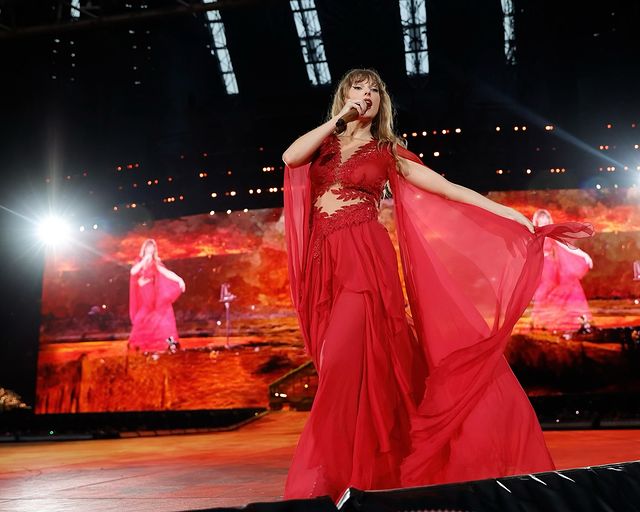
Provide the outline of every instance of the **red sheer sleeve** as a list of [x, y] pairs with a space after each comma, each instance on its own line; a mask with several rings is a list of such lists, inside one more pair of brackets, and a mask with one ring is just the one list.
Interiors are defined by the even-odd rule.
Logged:
[[558, 271], [561, 276], [581, 280], [589, 270], [589, 264], [583, 255], [568, 251], [562, 247], [559, 246], [555, 248], [556, 255], [556, 259], [558, 263]]
[[[529, 304], [539, 282], [543, 264], [543, 247], [545, 236], [566, 242], [593, 235], [592, 225], [572, 222], [539, 227], [533, 235], [519, 223], [496, 215], [478, 207], [449, 200], [414, 186], [393, 169], [389, 175], [394, 200], [398, 238], [408, 297], [418, 337], [425, 351], [429, 366], [425, 395], [412, 422], [412, 454], [405, 461], [402, 468], [406, 483], [422, 484], [446, 462], [448, 441], [453, 437], [492, 378], [492, 373], [501, 358], [512, 329]], [[418, 156], [399, 146], [398, 156], [422, 164]]]
[[[136, 317], [139, 307], [139, 302], [138, 291], [139, 287], [137, 281], [139, 275], [134, 275], [130, 274], [129, 299], [129, 314], [132, 325]], [[141, 260], [137, 259], [134, 263], [134, 265], [138, 263]]]
[[[309, 242], [310, 230], [311, 193], [310, 188], [310, 164], [295, 168], [286, 167], [284, 175], [284, 209], [285, 235], [291, 296], [294, 307], [300, 321], [301, 293], [302, 279], [304, 268], [304, 261]], [[309, 337], [304, 327], [302, 332], [307, 353], [312, 356]], [[299, 321], [302, 328], [304, 323]]]
[[[156, 304], [158, 308], [164, 305], [174, 303], [182, 293], [180, 286], [176, 281], [167, 277], [156, 269], [155, 272], [155, 280]], [[156, 265], [166, 268], [166, 266], [161, 262], [157, 260]]]

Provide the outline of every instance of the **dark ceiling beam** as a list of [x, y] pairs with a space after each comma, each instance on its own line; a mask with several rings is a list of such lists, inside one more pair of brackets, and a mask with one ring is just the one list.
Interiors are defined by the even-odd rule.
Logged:
[[63, 3], [69, 7], [69, 8], [79, 12], [82, 14], [89, 16], [91, 18], [95, 19], [99, 17], [99, 16], [91, 12], [84, 8], [75, 6], [70, 2], [66, 1]]
[[96, 29], [121, 24], [129, 24], [138, 22], [183, 15], [192, 15], [208, 11], [232, 8], [237, 8], [258, 5], [264, 6], [265, 3], [282, 3], [287, 0], [219, 0], [214, 3], [189, 3], [179, 0], [179, 5], [171, 7], [148, 9], [130, 13], [96, 17], [91, 19], [63, 22], [64, 23], [45, 24], [13, 29], [3, 26], [4, 32], [0, 32], [0, 40], [7, 39], [90, 29]]

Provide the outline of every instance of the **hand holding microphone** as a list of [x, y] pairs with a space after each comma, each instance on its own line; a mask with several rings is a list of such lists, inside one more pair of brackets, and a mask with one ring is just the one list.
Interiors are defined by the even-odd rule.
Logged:
[[348, 123], [355, 120], [366, 112], [372, 105], [371, 99], [366, 98], [362, 100], [349, 100], [347, 101], [343, 110], [349, 106], [351, 107], [337, 120], [334, 131], [335, 134], [340, 134], [344, 132]]

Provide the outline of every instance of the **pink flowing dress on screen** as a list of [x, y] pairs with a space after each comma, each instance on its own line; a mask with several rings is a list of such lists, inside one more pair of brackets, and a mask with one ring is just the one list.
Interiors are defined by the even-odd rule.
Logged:
[[135, 275], [130, 275], [129, 311], [132, 328], [129, 338], [130, 347], [146, 351], [160, 351], [168, 349], [167, 338], [172, 337], [177, 343], [178, 335], [173, 308], [173, 304], [182, 293], [179, 284], [160, 273], [155, 265], [164, 265], [158, 261], [144, 268]]
[[586, 297], [580, 281], [589, 270], [589, 265], [585, 257], [570, 251], [563, 247], [555, 240], [547, 239], [544, 245], [544, 265], [540, 283], [534, 295], [531, 316], [533, 327], [551, 330], [574, 331], [580, 327], [583, 321], [581, 317], [590, 322], [592, 318]]

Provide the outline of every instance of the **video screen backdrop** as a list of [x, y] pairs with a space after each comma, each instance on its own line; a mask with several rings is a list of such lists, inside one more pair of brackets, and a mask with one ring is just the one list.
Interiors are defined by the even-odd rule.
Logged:
[[[308, 361], [290, 300], [282, 208], [207, 214], [141, 224], [122, 234], [93, 229], [79, 234], [77, 242], [47, 255], [44, 274], [37, 382], [37, 413], [212, 409], [268, 406], [268, 384]], [[593, 222], [598, 234], [576, 244], [593, 258], [593, 267], [581, 280], [591, 313], [593, 332], [583, 336], [531, 328], [530, 307], [515, 329], [506, 356], [529, 394], [554, 394], [566, 392], [640, 390], [640, 370], [634, 348], [602, 334], [618, 327], [640, 325], [640, 275], [634, 276], [634, 261], [640, 260], [640, 192], [633, 188], [604, 190], [556, 190], [493, 192], [488, 197], [518, 209], [530, 218], [539, 207], [549, 210], [555, 222], [573, 220]], [[137, 260], [144, 240], [155, 239], [159, 257], [168, 270], [183, 279], [187, 288], [172, 305], [180, 343], [147, 350], [128, 344], [132, 326], [129, 314], [131, 268]], [[396, 245], [392, 200], [384, 200], [380, 217]], [[234, 297], [227, 310], [220, 297], [223, 284]]]

